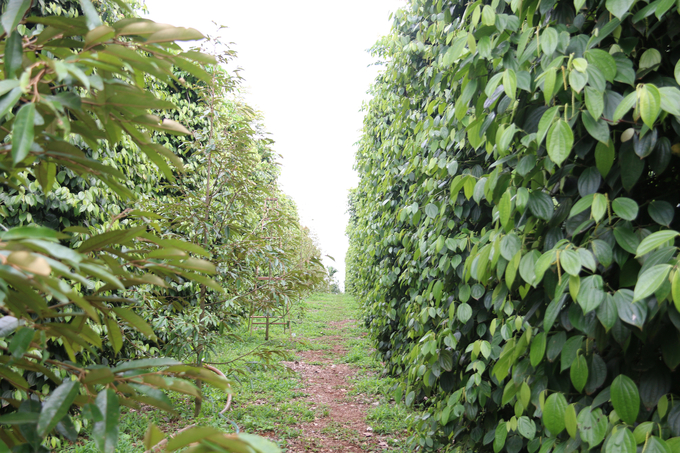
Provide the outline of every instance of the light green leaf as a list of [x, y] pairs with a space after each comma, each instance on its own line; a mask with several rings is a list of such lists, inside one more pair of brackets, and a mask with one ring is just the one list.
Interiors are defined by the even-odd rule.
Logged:
[[504, 90], [506, 94], [509, 98], [514, 99], [516, 94], [517, 83], [516, 74], [512, 69], [508, 68], [503, 74], [503, 80]]
[[623, 20], [623, 18], [628, 12], [634, 1], [635, 0], [607, 0], [605, 5], [608, 11], [612, 13], [616, 17], [620, 20]]
[[638, 96], [638, 104], [641, 118], [645, 124], [651, 129], [654, 127], [654, 124], [661, 110], [661, 96], [658, 89], [655, 85], [647, 83], [637, 90]]
[[621, 425], [615, 426], [609, 439], [606, 444], [606, 448], [605, 453], [635, 453], [637, 450], [634, 435], [628, 429]]
[[618, 197], [612, 202], [612, 206], [614, 213], [623, 219], [632, 221], [637, 218], [639, 209], [637, 203], [633, 200], [629, 198], [623, 197]]
[[540, 44], [543, 51], [548, 57], [552, 56], [556, 49], [558, 44], [559, 38], [558, 33], [556, 29], [551, 27], [547, 27], [541, 34], [540, 39]]
[[542, 414], [543, 424], [552, 436], [558, 436], [565, 428], [565, 414], [568, 404], [563, 394], [559, 393], [554, 393], [546, 399], [543, 409], [543, 416]]
[[651, 234], [642, 240], [637, 247], [636, 252], [636, 257], [640, 257], [648, 253], [674, 239], [680, 234], [676, 231], [672, 230], [662, 230]]
[[661, 109], [671, 114], [676, 116], [680, 116], [680, 90], [675, 87], [662, 87], [658, 89], [660, 96], [660, 101]]
[[667, 279], [672, 266], [669, 264], [658, 264], [648, 269], [639, 276], [635, 287], [633, 303], [643, 299], [653, 294]]
[[547, 148], [548, 154], [553, 162], [559, 166], [566, 160], [571, 152], [574, 140], [573, 133], [568, 123], [562, 119], [559, 119], [551, 128], [547, 136]]
[[608, 421], [606, 417], [599, 408], [592, 410], [589, 406], [581, 410], [578, 415], [577, 420], [579, 428], [579, 432], [582, 440], [588, 443], [589, 447], [593, 448], [600, 444], [604, 439], [607, 433]]
[[562, 267], [567, 273], [571, 275], [578, 276], [581, 270], [581, 263], [579, 255], [576, 251], [569, 249], [560, 252], [560, 263]]
[[638, 94], [634, 91], [624, 97], [623, 99], [616, 108], [613, 115], [612, 121], [615, 123], [625, 116], [630, 110], [630, 109], [634, 107], [638, 101]]
[[589, 86], [584, 89], [586, 106], [588, 110], [594, 119], [600, 119], [604, 110], [604, 105], [603, 94], [599, 91], [592, 87]]
[[572, 364], [570, 368], [570, 377], [575, 389], [580, 393], [582, 392], [587, 382], [588, 378], [588, 368], [586, 358], [582, 355], [578, 355]]

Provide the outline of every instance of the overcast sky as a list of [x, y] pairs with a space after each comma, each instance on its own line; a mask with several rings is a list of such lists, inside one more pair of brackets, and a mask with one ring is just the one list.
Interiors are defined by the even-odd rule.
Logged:
[[362, 124], [361, 103], [368, 99], [366, 92], [377, 74], [377, 67], [368, 67], [375, 60], [365, 51], [390, 30], [389, 14], [405, 4], [405, 0], [347, 0], [340, 2], [324, 0], [262, 0], [258, 1], [230, 0], [146, 0], [150, 18], [158, 22], [194, 28], [213, 36], [216, 32], [215, 23], [229, 27], [220, 31], [223, 41], [234, 43], [232, 47], [238, 52], [237, 64], [243, 69], [241, 75], [245, 78], [246, 100], [255, 108], [263, 113], [265, 126], [275, 141], [274, 149], [283, 156], [281, 182], [284, 191], [296, 201], [303, 223], [315, 233], [324, 252], [334, 257], [335, 262], [326, 259], [326, 264], [337, 268], [340, 281], [344, 280], [344, 258], [347, 248], [345, 233], [348, 189], [357, 185], [358, 179], [352, 167]]

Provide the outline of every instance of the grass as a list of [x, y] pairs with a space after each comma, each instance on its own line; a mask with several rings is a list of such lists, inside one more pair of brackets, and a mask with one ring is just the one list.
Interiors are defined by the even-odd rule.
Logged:
[[[299, 437], [301, 433], [295, 425], [329, 417], [329, 408], [321, 404], [313, 404], [304, 400], [305, 393], [299, 376], [282, 366], [271, 366], [256, 356], [247, 354], [258, 346], [277, 347], [283, 350], [289, 360], [294, 360], [297, 352], [308, 350], [330, 350], [328, 345], [316, 340], [330, 335], [341, 336], [348, 352], [342, 357], [329, 357], [336, 363], [346, 363], [361, 369], [353, 380], [348, 396], [357, 396], [372, 404], [367, 416], [368, 422], [375, 433], [388, 436], [389, 452], [407, 451], [399, 448], [405, 435], [406, 419], [411, 411], [391, 401], [391, 391], [394, 381], [390, 378], [380, 378], [381, 364], [374, 358], [366, 330], [360, 323], [348, 323], [342, 328], [332, 328], [330, 322], [361, 318], [358, 304], [350, 296], [323, 294], [312, 297], [303, 303], [304, 314], [293, 318], [292, 333], [283, 331], [282, 326], [273, 326], [270, 330], [271, 341], [265, 344], [263, 329], [254, 330], [252, 337], [245, 328], [236, 333], [242, 340], [225, 340], [215, 349], [220, 352], [210, 361], [224, 363], [245, 355], [236, 371], [232, 365], [216, 365], [235, 382], [231, 410], [223, 417], [219, 415], [227, 400], [227, 394], [212, 388], [204, 388], [205, 397], [201, 413], [197, 420], [193, 420], [193, 400], [179, 395], [169, 395], [178, 411], [175, 415], [167, 414], [151, 408], [136, 411], [124, 408], [121, 418], [120, 439], [117, 451], [123, 453], [142, 452], [142, 441], [149, 422], [153, 422], [165, 432], [172, 433], [191, 423], [218, 427], [230, 432], [271, 433], [279, 439], [279, 445], [285, 450], [287, 440]], [[81, 441], [56, 450], [68, 453], [94, 453], [98, 450], [86, 436]], [[325, 435], [351, 440], [361, 434], [352, 432], [333, 421], [324, 428]], [[86, 426], [85, 435], [90, 432]]]

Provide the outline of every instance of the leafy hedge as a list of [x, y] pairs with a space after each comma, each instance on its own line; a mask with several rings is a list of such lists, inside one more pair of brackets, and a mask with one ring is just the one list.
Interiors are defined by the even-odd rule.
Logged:
[[680, 39], [680, 17], [675, 0], [531, 0], [459, 2], [414, 0], [396, 15], [392, 33], [377, 45], [374, 52], [387, 63], [374, 85], [356, 163], [361, 180], [351, 196], [347, 288], [364, 301], [369, 325], [390, 372], [404, 376], [396, 397], [421, 404], [426, 413], [416, 419], [415, 447], [454, 450], [560, 453], [591, 449], [614, 453], [680, 452], [680, 376], [680, 276], [676, 243], [680, 138]]
[[[324, 280], [320, 252], [299, 222], [293, 201], [282, 201], [280, 215], [267, 226], [283, 238], [279, 247], [271, 247], [261, 226], [267, 197], [283, 197], [277, 186], [278, 173], [271, 144], [253, 111], [234, 97], [236, 78], [219, 66], [232, 52], [215, 57], [195, 49], [185, 50], [176, 42], [205, 39], [197, 30], [165, 25], [137, 17], [133, 0], [65, 0], [55, 2], [11, 0], [2, 2], [0, 45], [0, 334], [0, 452], [47, 452], [63, 445], [61, 437], [75, 443], [85, 427], [99, 452], [115, 452], [118, 444], [121, 407], [152, 407], [174, 413], [168, 393], [194, 398], [196, 415], [201, 411], [202, 382], [231, 393], [231, 382], [202, 366], [220, 333], [236, 324], [256, 298], [257, 267], [274, 266], [280, 279], [273, 291], [279, 300], [297, 298]], [[229, 434], [212, 427], [193, 427], [168, 440], [165, 450], [275, 452], [281, 449], [265, 439], [245, 434]], [[151, 423], [144, 440], [144, 450], [160, 449], [165, 435]], [[256, 352], [263, 362], [277, 357], [275, 347]], [[241, 370], [234, 364], [226, 372], [234, 374]]]

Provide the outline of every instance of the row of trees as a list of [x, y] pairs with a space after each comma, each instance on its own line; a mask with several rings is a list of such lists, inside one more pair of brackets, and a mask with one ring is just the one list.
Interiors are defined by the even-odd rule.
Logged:
[[[134, 1], [51, 1], [12, 0], [4, 2], [0, 43], [4, 76], [0, 83], [0, 181], [3, 185], [0, 210], [0, 398], [0, 451], [46, 452], [45, 439], [58, 435], [74, 441], [83, 425], [91, 425], [94, 441], [102, 452], [116, 451], [120, 406], [148, 406], [173, 411], [167, 391], [194, 397], [199, 414], [202, 382], [231, 392], [230, 382], [203, 367], [221, 335], [232, 330], [258, 300], [257, 278], [266, 268], [277, 268], [276, 303], [295, 301], [325, 280], [319, 250], [299, 221], [294, 203], [278, 190], [276, 156], [258, 117], [238, 96], [239, 79], [220, 66], [234, 56], [216, 40], [203, 41], [217, 56], [198, 48], [186, 50], [176, 42], [205, 40], [201, 32], [138, 18]], [[196, 428], [182, 432], [166, 445], [170, 452], [198, 442], [193, 451], [275, 451], [273, 444], [249, 435], [227, 435], [213, 428]], [[148, 449], [164, 437], [151, 425], [144, 443]], [[268, 200], [279, 199], [276, 215], [265, 215]], [[272, 230], [280, 240], [270, 241]]]
[[395, 397], [424, 409], [414, 420], [413, 449], [545, 453], [595, 450], [609, 453], [676, 452], [680, 447], [679, 361], [680, 357], [680, 274], [678, 270], [677, 220], [680, 137], [680, 50], [677, 38], [680, 21], [676, 2], [663, 0], [480, 0], [469, 2], [445, 0], [414, 0], [396, 14], [392, 33], [377, 44], [374, 51], [386, 67], [374, 84], [356, 163], [361, 183], [351, 195], [346, 289], [364, 302], [367, 323], [389, 371], [402, 378]]

